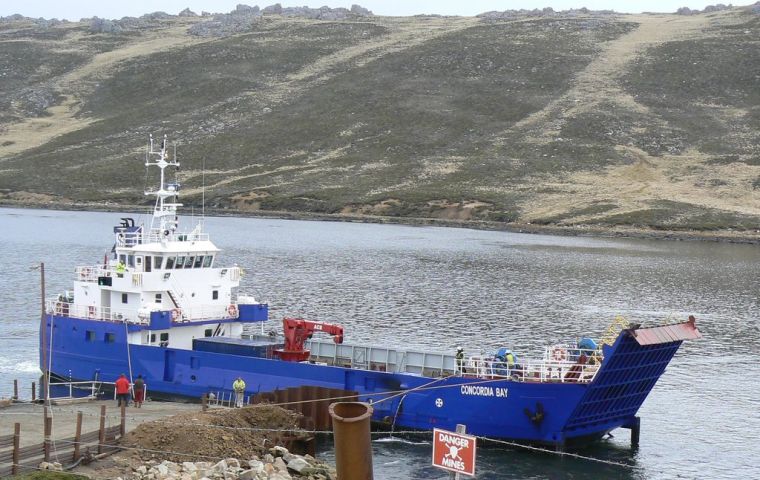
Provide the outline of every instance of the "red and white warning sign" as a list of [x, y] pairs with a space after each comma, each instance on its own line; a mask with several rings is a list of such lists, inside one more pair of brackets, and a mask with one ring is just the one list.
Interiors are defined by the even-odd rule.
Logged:
[[471, 436], [439, 429], [434, 429], [433, 454], [432, 465], [453, 472], [467, 475], [474, 476], [475, 472], [476, 446], [476, 438]]

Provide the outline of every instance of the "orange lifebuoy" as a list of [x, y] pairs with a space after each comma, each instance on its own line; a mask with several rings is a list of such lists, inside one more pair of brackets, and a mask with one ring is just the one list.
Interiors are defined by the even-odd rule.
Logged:
[[177, 308], [176, 308], [171, 311], [171, 315], [172, 321], [177, 321], [181, 316], [181, 309]]
[[238, 315], [238, 309], [236, 305], [232, 304], [230, 304], [227, 309], [227, 311], [230, 317], [237, 317]]
[[551, 353], [552, 357], [555, 361], [565, 361], [567, 358], [567, 350], [563, 347], [558, 346], [553, 348]]

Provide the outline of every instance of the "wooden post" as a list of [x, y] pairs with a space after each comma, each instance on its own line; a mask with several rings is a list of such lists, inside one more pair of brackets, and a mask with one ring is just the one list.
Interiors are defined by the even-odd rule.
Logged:
[[126, 402], [122, 402], [121, 405], [121, 409], [120, 416], [121, 414], [120, 425], [120, 436], [122, 437], [125, 435], [126, 431]]
[[13, 395], [12, 399], [13, 401], [17, 401], [19, 397], [18, 394], [18, 381], [19, 380], [15, 379], [13, 381]]
[[81, 435], [83, 415], [82, 411], [78, 411], [77, 415], [76, 432], [75, 431], [74, 446], [73, 461], [76, 462], [80, 457], [80, 449]]
[[52, 417], [47, 416], [47, 410], [46, 413], [44, 427], [44, 461], [50, 461], [51, 455], [51, 444], [52, 422]]
[[208, 408], [208, 394], [206, 393], [204, 393], [201, 399], [202, 411], [206, 411]]
[[31, 398], [32, 402], [35, 402], [36, 400], [36, 383], [34, 382], [32, 382], [31, 394]]
[[14, 426], [13, 451], [12, 456], [12, 475], [16, 475], [18, 472], [19, 463], [20, 435], [20, 423], [15, 423]]
[[98, 454], [103, 453], [103, 447], [105, 443], [105, 430], [106, 410], [106, 406], [102, 404], [100, 414], [99, 437], [98, 448]]

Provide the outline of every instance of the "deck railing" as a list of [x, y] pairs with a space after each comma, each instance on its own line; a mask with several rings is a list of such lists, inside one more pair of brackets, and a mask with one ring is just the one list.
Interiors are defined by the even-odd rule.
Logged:
[[309, 340], [306, 345], [313, 361], [357, 369], [407, 373], [429, 377], [442, 377], [455, 375], [488, 379], [502, 378], [528, 382], [558, 382], [587, 383], [593, 380], [600, 366], [602, 360], [596, 351], [565, 347], [550, 347], [545, 358], [522, 361], [515, 359], [513, 365], [508, 365], [506, 361], [497, 359], [492, 355], [470, 356], [459, 362], [454, 355], [360, 345], [340, 344], [322, 340]]
[[152, 243], [160, 243], [165, 241], [182, 242], [208, 241], [210, 238], [208, 233], [185, 233], [171, 232], [167, 234], [156, 231], [144, 233], [140, 231], [136, 232], [125, 232], [117, 235], [117, 246], [121, 247]]
[[[83, 305], [62, 301], [57, 298], [51, 298], [46, 302], [47, 308], [47, 313], [59, 316], [117, 322], [125, 322], [144, 325], [150, 324], [149, 313], [136, 310], [113, 307], [100, 307]], [[236, 318], [238, 310], [236, 304], [232, 307], [221, 305], [198, 305], [186, 309], [178, 308], [171, 308], [167, 306], [166, 310], [172, 312], [172, 320], [177, 323], [196, 321], [227, 319]]]
[[500, 377], [509, 378], [516, 381], [533, 382], [587, 383], [592, 381], [600, 367], [599, 363], [589, 364], [579, 360], [529, 360], [517, 363], [511, 366], [500, 360], [496, 360], [492, 357], [470, 356], [463, 364], [457, 366], [457, 375], [474, 376], [480, 378], [496, 378]]

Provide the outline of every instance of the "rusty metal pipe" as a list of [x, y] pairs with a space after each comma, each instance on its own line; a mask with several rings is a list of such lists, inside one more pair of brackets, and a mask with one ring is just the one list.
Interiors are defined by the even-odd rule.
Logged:
[[360, 402], [340, 402], [329, 405], [329, 413], [332, 419], [334, 435], [335, 456], [337, 475], [338, 480], [373, 480], [372, 456], [370, 426], [370, 421], [373, 411], [373, 407], [366, 403]]

